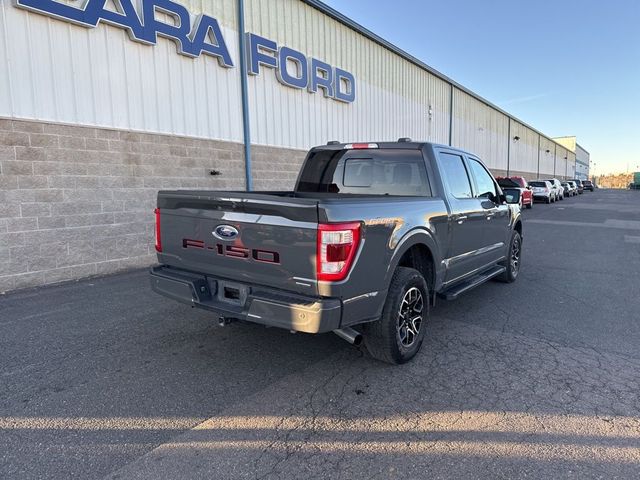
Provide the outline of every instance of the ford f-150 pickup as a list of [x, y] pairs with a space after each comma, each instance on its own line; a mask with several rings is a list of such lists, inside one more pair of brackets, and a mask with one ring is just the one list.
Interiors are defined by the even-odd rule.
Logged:
[[362, 340], [372, 357], [395, 364], [405, 363], [417, 353], [423, 341], [427, 319], [437, 297], [450, 300], [492, 278], [513, 283], [519, 274], [523, 236], [519, 205], [520, 190], [502, 190], [478, 156], [451, 147], [402, 139], [397, 142], [340, 144], [336, 142], [310, 149], [293, 191], [250, 192], [234, 191], [159, 191], [156, 213], [156, 248], [159, 265], [151, 268], [152, 290], [171, 299], [215, 312], [221, 325], [240, 320], [307, 333], [334, 332], [351, 343], [359, 345]]

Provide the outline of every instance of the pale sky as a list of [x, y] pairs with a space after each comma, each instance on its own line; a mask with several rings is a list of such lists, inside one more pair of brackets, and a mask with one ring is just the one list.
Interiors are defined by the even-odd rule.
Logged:
[[545, 0], [534, 2], [519, 0], [396, 0], [392, 2], [377, 0], [325, 0], [327, 4], [551, 137], [575, 135], [597, 165], [596, 173], [640, 171], [640, 150], [637, 144], [640, 139], [640, 0]]

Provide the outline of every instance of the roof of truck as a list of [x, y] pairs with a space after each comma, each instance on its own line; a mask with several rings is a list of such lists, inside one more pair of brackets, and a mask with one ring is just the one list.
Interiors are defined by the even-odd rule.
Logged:
[[367, 149], [366, 145], [375, 145], [375, 147], [368, 147], [374, 149], [421, 149], [426, 146], [442, 148], [464, 152], [464, 150], [446, 145], [425, 141], [414, 141], [408, 138], [395, 141], [373, 141], [341, 142], [329, 142], [326, 144], [313, 147], [313, 150], [325, 150], [356, 149], [360, 148]]

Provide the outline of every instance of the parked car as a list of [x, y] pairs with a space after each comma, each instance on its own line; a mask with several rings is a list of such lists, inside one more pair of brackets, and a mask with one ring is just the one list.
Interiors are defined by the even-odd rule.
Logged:
[[521, 265], [522, 229], [518, 189], [500, 189], [487, 167], [475, 155], [453, 148], [427, 143], [405, 141], [384, 143], [332, 144], [314, 148], [308, 153], [294, 190], [286, 192], [202, 191], [159, 191], [156, 211], [156, 250], [160, 265], [151, 268], [151, 287], [159, 294], [185, 304], [213, 312], [222, 326], [238, 319], [293, 331], [312, 333], [333, 332], [354, 345], [363, 342], [373, 357], [394, 364], [406, 363], [418, 352], [424, 339], [430, 308], [434, 306], [436, 295], [450, 301], [493, 277], [509, 283], [516, 280]]
[[578, 194], [578, 188], [575, 182], [570, 180], [566, 182], [569, 184], [570, 188], [570, 195], [573, 196], [577, 196]]
[[594, 191], [594, 187], [593, 183], [589, 180], [583, 180], [582, 182], [584, 190], [588, 190], [592, 192]]
[[564, 190], [564, 194], [565, 198], [572, 197], [573, 197], [575, 193], [576, 187], [573, 186], [572, 183], [567, 181], [568, 182], [561, 182], [561, 184]]
[[578, 190], [578, 194], [583, 194], [584, 188], [580, 179], [572, 179], [573, 183], [574, 181], [576, 185]]
[[547, 181], [539, 180], [529, 182], [529, 186], [531, 187], [533, 195], [534, 200], [538, 200], [543, 201], [548, 204], [552, 203], [555, 197], [553, 193], [553, 188], [551, 182]]
[[543, 179], [550, 182], [552, 186], [552, 190], [554, 197], [554, 201], [561, 200], [565, 199], [564, 198], [564, 189], [561, 184], [560, 180], [556, 179], [557, 178], [554, 178], [550, 179]]
[[529, 209], [533, 208], [533, 194], [526, 180], [522, 177], [517, 176], [515, 177], [495, 177], [499, 185], [503, 188], [516, 188], [520, 189], [521, 193], [521, 200], [520, 204], [521, 208], [525, 207]]

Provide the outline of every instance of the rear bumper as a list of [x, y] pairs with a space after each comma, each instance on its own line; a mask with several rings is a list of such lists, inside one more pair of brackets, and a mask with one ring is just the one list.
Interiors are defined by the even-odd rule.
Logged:
[[150, 276], [152, 290], [161, 295], [186, 304], [212, 311], [223, 317], [232, 318], [289, 330], [310, 333], [324, 333], [340, 328], [342, 312], [342, 301], [334, 298], [317, 298], [287, 293], [266, 287], [247, 285], [210, 276], [163, 266], [151, 267]]

